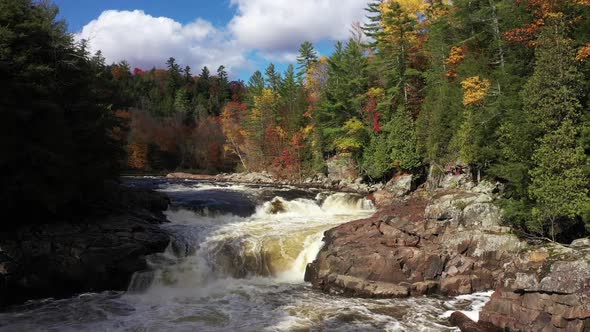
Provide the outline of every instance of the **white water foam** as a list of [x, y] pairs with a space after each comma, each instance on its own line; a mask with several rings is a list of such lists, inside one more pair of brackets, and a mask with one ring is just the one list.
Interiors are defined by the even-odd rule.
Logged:
[[451, 300], [447, 301], [446, 304], [452, 307], [456, 307], [462, 305], [468, 307], [468, 310], [449, 310], [444, 313], [440, 318], [449, 318], [453, 312], [460, 311], [472, 320], [478, 323], [479, 319], [479, 314], [487, 302], [489, 302], [494, 291], [489, 291], [485, 292], [480, 292], [471, 294], [463, 295], [458, 296]]
[[[79, 331], [320, 331], [457, 331], [449, 326], [444, 316], [446, 311], [480, 308], [478, 297], [448, 300], [432, 298], [398, 299], [383, 300], [346, 298], [324, 294], [313, 289], [302, 281], [306, 265], [316, 257], [323, 244], [323, 231], [345, 222], [370, 216], [375, 211], [371, 204], [358, 195], [336, 194], [320, 197], [316, 200], [302, 199], [287, 200], [277, 197], [283, 207], [283, 211], [273, 211], [271, 203], [262, 204], [252, 216], [243, 218], [231, 215], [209, 215], [182, 209], [172, 209], [166, 212], [171, 223], [162, 226], [173, 234], [174, 240], [164, 253], [151, 256], [149, 262], [153, 270], [136, 274], [130, 293], [109, 292], [82, 295], [68, 299], [33, 301], [11, 312], [0, 314], [0, 331], [35, 331], [44, 330]], [[229, 190], [223, 186], [206, 190]], [[173, 183], [168, 189], [183, 191], [175, 187]], [[190, 191], [204, 191], [201, 186]]]

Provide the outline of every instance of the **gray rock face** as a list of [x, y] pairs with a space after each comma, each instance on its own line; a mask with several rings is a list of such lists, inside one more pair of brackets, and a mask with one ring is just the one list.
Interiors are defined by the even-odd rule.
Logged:
[[480, 321], [489, 323], [504, 329], [524, 331], [588, 331], [590, 327], [590, 254], [587, 250], [579, 249], [570, 249], [557, 245], [551, 245], [546, 248], [542, 248], [520, 254], [511, 262], [506, 265], [505, 280], [503, 287], [497, 289], [489, 303], [485, 306], [480, 315]]
[[164, 251], [170, 240], [170, 236], [159, 228], [158, 224], [166, 221], [160, 211], [168, 205], [166, 198], [156, 193], [151, 194], [143, 192], [126, 199], [130, 210], [99, 218], [94, 218], [76, 223], [57, 223], [42, 225], [31, 225], [9, 232], [0, 233], [0, 306], [20, 302], [32, 298], [68, 296], [80, 292], [111, 290], [125, 290], [133, 273], [147, 268], [145, 256]]
[[439, 191], [430, 199], [423, 193], [414, 193], [405, 200], [395, 200], [392, 206], [383, 205], [378, 213], [370, 218], [341, 225], [324, 233], [325, 244], [314, 262], [308, 265], [305, 277], [314, 287], [333, 294], [369, 297], [394, 297], [417, 296], [436, 293], [451, 296], [486, 290], [497, 289], [491, 300], [484, 308], [477, 324], [460, 315], [454, 315], [454, 324], [460, 326], [463, 331], [493, 331], [497, 330], [532, 331], [590, 331], [590, 247], [586, 238], [575, 242], [571, 248], [555, 245], [533, 247], [509, 233], [509, 229], [501, 225], [501, 211], [493, 205], [490, 186], [486, 189], [467, 191], [451, 190]]
[[571, 243], [570, 247], [574, 248], [585, 249], [590, 249], [590, 238], [583, 238], [575, 240]]
[[333, 181], [352, 183], [359, 177], [356, 165], [351, 155], [347, 154], [340, 154], [331, 158], [326, 161], [326, 165], [328, 170], [328, 178]]
[[393, 178], [385, 185], [384, 190], [388, 191], [394, 195], [394, 197], [401, 197], [410, 193], [412, 189], [412, 183], [413, 177], [410, 173], [409, 175], [400, 175]]

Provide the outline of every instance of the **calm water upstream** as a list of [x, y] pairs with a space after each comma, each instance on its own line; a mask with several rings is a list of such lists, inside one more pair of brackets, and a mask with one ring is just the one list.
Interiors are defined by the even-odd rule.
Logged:
[[152, 178], [125, 178], [128, 185], [154, 188], [168, 194], [173, 203], [166, 213], [171, 223], [161, 226], [173, 234], [171, 244], [165, 253], [149, 257], [151, 270], [135, 274], [127, 292], [108, 292], [83, 294], [69, 299], [32, 301], [0, 314], [0, 331], [456, 331], [445, 322], [451, 311], [462, 310], [475, 314], [488, 299], [490, 294], [476, 294], [454, 298], [427, 298], [380, 300], [343, 298], [324, 294], [313, 289], [303, 281], [305, 266], [314, 259], [322, 245], [323, 231], [345, 222], [370, 216], [374, 211], [372, 203], [357, 195], [308, 190], [304, 191], [289, 187], [252, 186]]

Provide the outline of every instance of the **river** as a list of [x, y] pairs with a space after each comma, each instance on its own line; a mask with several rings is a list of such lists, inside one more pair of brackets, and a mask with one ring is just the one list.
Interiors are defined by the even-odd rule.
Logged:
[[166, 252], [148, 257], [150, 270], [134, 274], [127, 292], [89, 293], [66, 299], [50, 299], [30, 301], [0, 314], [0, 331], [457, 331], [448, 325], [447, 318], [451, 311], [462, 310], [474, 316], [489, 297], [488, 293], [451, 298], [375, 299], [354, 299], [324, 294], [313, 289], [303, 279], [306, 265], [314, 259], [322, 245], [323, 231], [345, 222], [368, 217], [375, 212], [371, 202], [358, 195], [283, 187], [174, 180], [153, 177], [125, 178], [127, 185], [154, 188], [170, 196], [172, 203], [166, 214], [171, 223], [161, 226], [172, 234], [172, 241]]

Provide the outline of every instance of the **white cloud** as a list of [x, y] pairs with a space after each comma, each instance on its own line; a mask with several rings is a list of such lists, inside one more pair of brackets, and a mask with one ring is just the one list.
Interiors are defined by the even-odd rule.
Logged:
[[86, 38], [89, 42], [89, 47], [92, 52], [101, 50], [108, 62], [117, 62], [125, 59], [133, 66], [142, 68], [163, 67], [168, 57], [175, 57], [178, 63], [182, 65], [189, 65], [193, 68], [193, 72], [198, 72], [202, 66], [207, 65], [213, 72], [220, 65], [224, 64], [228, 68], [240, 68], [245, 66], [247, 61], [244, 50], [222, 30], [215, 28], [210, 22], [200, 19], [185, 25], [165, 17], [153, 17], [140, 10], [130, 11], [121, 11], [109, 10], [104, 12], [96, 19], [87, 24], [76, 36], [78, 40]]
[[297, 61], [298, 53], [292, 52], [260, 52], [262, 53], [258, 53], [258, 55], [265, 59], [269, 61], [280, 63], [294, 63]]
[[229, 24], [228, 28], [236, 38], [240, 45], [251, 48], [272, 51], [291, 51], [305, 40], [316, 42], [323, 39], [342, 40], [348, 37], [352, 22], [365, 20], [365, 9], [369, 0], [231, 0], [232, 5], [237, 6], [237, 13]]
[[236, 9], [235, 15], [226, 27], [215, 27], [209, 21], [199, 18], [192, 22], [184, 25], [170, 18], [152, 16], [140, 10], [128, 11], [106, 10], [96, 19], [88, 23], [76, 36], [77, 40], [84, 39], [89, 40], [89, 47], [92, 52], [101, 50], [108, 63], [126, 60], [133, 66], [147, 69], [154, 67], [164, 67], [168, 57], [175, 57], [180, 65], [190, 65], [196, 74], [206, 64], [212, 72], [222, 63], [232, 73], [243, 69], [253, 69], [254, 64], [249, 57], [255, 55], [268, 61], [284, 63], [295, 61], [299, 44], [306, 40], [317, 42], [323, 40], [343, 40], [349, 37], [352, 21], [364, 21], [365, 13], [364, 9], [369, 0], [231, 0], [232, 7]]

